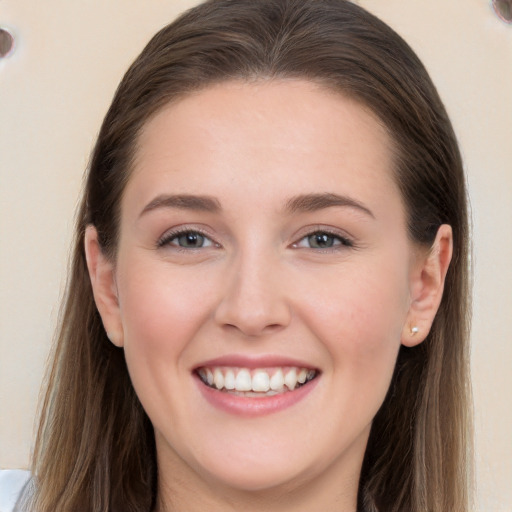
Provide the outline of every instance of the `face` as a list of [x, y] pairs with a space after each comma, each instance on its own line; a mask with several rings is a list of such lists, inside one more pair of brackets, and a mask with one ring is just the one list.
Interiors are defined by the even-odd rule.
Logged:
[[393, 179], [389, 136], [373, 115], [356, 103], [305, 81], [256, 83], [227, 83], [209, 88], [170, 105], [148, 122], [140, 137], [134, 168], [122, 200], [120, 238], [113, 282], [119, 309], [112, 313], [116, 344], [123, 346], [134, 387], [155, 428], [159, 465], [185, 471], [206, 482], [248, 491], [301, 483], [325, 475], [357, 479], [371, 423], [385, 396], [410, 310], [416, 259], [407, 235], [403, 203]]

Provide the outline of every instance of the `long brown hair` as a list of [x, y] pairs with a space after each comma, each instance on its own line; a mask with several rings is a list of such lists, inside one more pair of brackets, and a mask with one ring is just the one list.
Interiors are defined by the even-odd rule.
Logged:
[[126, 73], [105, 118], [90, 163], [76, 226], [76, 234], [68, 284], [34, 453], [35, 490], [32, 501], [37, 512], [102, 511], [150, 511], [155, 505], [158, 475], [152, 427], [131, 385], [122, 350], [109, 343], [94, 302], [84, 254], [84, 230], [91, 223], [97, 228], [102, 249], [113, 260], [116, 256], [121, 196], [129, 177], [141, 127], [163, 106], [193, 91], [227, 80], [307, 79], [353, 98], [373, 111], [390, 133], [394, 146], [395, 174], [406, 208], [410, 238], [418, 244], [430, 246], [441, 223], [453, 228], [454, 256], [447, 276], [443, 300], [427, 340], [414, 348], [401, 347], [389, 392], [373, 424], [360, 478], [358, 506], [364, 512], [467, 512], [470, 433], [468, 363], [468, 229], [465, 182], [460, 154], [448, 116], [427, 72], [413, 51], [393, 30], [365, 10], [345, 0], [212, 0], [192, 9], [156, 34]]

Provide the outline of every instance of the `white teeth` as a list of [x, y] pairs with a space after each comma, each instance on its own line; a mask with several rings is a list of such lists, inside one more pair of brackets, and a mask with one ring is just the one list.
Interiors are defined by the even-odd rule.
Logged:
[[238, 373], [235, 380], [235, 389], [238, 391], [252, 391], [252, 381], [251, 376], [249, 371], [245, 369], [241, 369]]
[[286, 386], [287, 386], [289, 390], [293, 390], [295, 387], [297, 383], [297, 373], [296, 371], [293, 367], [292, 369], [288, 371], [284, 377], [284, 382]]
[[247, 394], [244, 396], [258, 396], [258, 393], [269, 395], [293, 390], [311, 380], [316, 376], [317, 372], [311, 369], [294, 367], [265, 369], [263, 368], [251, 370], [247, 368], [232, 368], [216, 367], [214, 368], [199, 368], [198, 373], [203, 382], [209, 386], [221, 390], [229, 391], [236, 394], [238, 393]]
[[232, 370], [228, 370], [225, 375], [224, 380], [224, 385], [227, 390], [231, 390], [235, 389], [235, 376], [233, 371]]
[[219, 368], [216, 368], [213, 373], [213, 376], [215, 387], [220, 390], [224, 387], [224, 376], [222, 372]]
[[280, 390], [283, 388], [284, 384], [284, 378], [283, 373], [281, 369], [278, 369], [270, 379], [270, 389], [275, 390]]
[[252, 391], [259, 392], [267, 392], [270, 388], [270, 379], [268, 373], [264, 371], [256, 371], [252, 378]]

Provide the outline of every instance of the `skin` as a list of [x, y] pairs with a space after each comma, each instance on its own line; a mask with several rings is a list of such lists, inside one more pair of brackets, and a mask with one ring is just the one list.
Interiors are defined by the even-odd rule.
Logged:
[[[140, 136], [134, 168], [122, 200], [119, 248], [116, 264], [103, 257], [93, 226], [86, 232], [86, 252], [97, 305], [112, 342], [124, 349], [133, 385], [154, 426], [159, 468], [159, 510], [355, 511], [358, 480], [371, 423], [387, 392], [400, 344], [414, 346], [425, 339], [438, 307], [451, 254], [452, 241], [450, 226], [441, 226], [431, 251], [414, 246], [408, 238], [403, 204], [392, 174], [393, 163], [388, 133], [372, 114], [357, 103], [305, 81], [276, 81], [255, 83], [226, 83], [208, 88], [164, 108], [146, 124]], [[244, 417], [224, 411], [205, 401], [192, 370], [208, 359], [228, 355], [293, 357], [321, 371], [313, 390], [291, 407], [264, 416]], [[325, 205], [317, 209], [288, 208], [293, 197], [328, 193], [348, 198], [359, 205]], [[161, 204], [162, 194], [209, 196], [218, 207], [215, 211]], [[193, 249], [179, 246], [176, 229], [198, 231], [205, 235], [205, 246]], [[330, 249], [311, 247], [310, 233], [329, 231]]]

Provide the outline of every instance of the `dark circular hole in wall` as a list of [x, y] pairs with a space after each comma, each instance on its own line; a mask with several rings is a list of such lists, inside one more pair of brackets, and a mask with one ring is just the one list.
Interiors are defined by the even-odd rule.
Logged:
[[4, 28], [0, 28], [0, 58], [6, 57], [12, 50], [14, 46], [14, 39], [10, 32]]
[[512, 0], [493, 0], [492, 4], [495, 11], [498, 16], [504, 21], [508, 23], [512, 23]]

